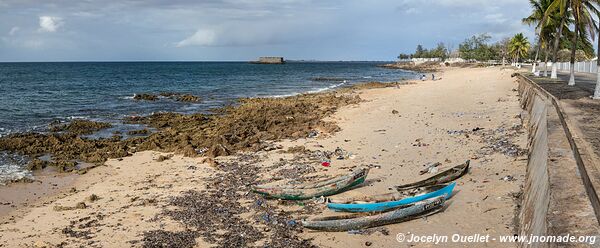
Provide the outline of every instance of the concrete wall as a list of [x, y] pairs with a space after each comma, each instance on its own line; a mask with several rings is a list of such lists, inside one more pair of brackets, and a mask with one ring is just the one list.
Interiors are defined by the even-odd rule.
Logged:
[[[579, 154], [566, 123], [564, 114], [557, 100], [533, 82], [519, 75], [519, 92], [529, 134], [529, 157], [521, 207], [518, 216], [519, 230], [518, 234], [522, 236], [546, 236], [550, 235], [559, 236], [567, 235], [578, 236], [598, 236], [600, 232], [596, 210], [597, 197], [584, 166], [579, 163]], [[528, 243], [518, 245], [522, 247], [589, 247], [589, 244], [557, 243]], [[598, 248], [598, 243], [593, 246]]]
[[[519, 215], [519, 222], [520, 230], [519, 235], [523, 236], [528, 235], [546, 235], [548, 231], [546, 218], [548, 210], [550, 195], [548, 168], [548, 144], [547, 121], [548, 103], [546, 99], [537, 94], [534, 89], [525, 83], [520, 83], [519, 88], [519, 92], [521, 95], [521, 107], [526, 110], [529, 116], [528, 121], [529, 139], [528, 146], [529, 154], [522, 206]], [[527, 247], [540, 247], [539, 243]]]
[[[594, 60], [590, 61], [585, 61], [575, 62], [574, 66], [575, 70], [575, 72], [592, 73], [597, 73], [598, 69], [597, 64], [598, 63]], [[571, 66], [570, 62], [557, 62], [557, 70], [560, 71], [570, 71]], [[543, 70], [544, 62], [542, 62], [537, 64], [537, 70]], [[550, 61], [547, 65], [548, 70], [551, 70], [552, 64]]]

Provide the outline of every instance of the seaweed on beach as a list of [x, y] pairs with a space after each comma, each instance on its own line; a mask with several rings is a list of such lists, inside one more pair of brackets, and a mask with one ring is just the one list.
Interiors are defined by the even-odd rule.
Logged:
[[144, 232], [142, 241], [143, 243], [142, 247], [147, 248], [163, 248], [170, 247], [191, 248], [196, 246], [196, 242], [195, 239], [197, 235], [197, 232], [189, 230], [178, 232], [173, 232], [161, 230], [154, 230], [152, 231]]
[[482, 141], [486, 145], [482, 147], [480, 153], [484, 155], [488, 155], [494, 153], [500, 153], [510, 157], [518, 157], [526, 154], [527, 150], [522, 148], [518, 145], [513, 142], [513, 137], [520, 135], [523, 131], [522, 132], [522, 127], [519, 125], [511, 128], [499, 128], [491, 130], [483, 130], [473, 131], [473, 134], [480, 136]]
[[[262, 197], [255, 194], [248, 194], [249, 186], [256, 182], [261, 171], [255, 164], [260, 161], [257, 156], [247, 155], [240, 155], [234, 160], [222, 162], [218, 173], [207, 180], [206, 189], [201, 191], [191, 190], [171, 199], [160, 216], [166, 216], [183, 224], [188, 229], [187, 233], [202, 237], [204, 241], [214, 244], [220, 247], [252, 247], [257, 246], [257, 242], [262, 242], [265, 247], [314, 247], [309, 240], [300, 238], [296, 235], [303, 230], [291, 217], [289, 213], [277, 210], [274, 206], [270, 206]], [[164, 243], [165, 246], [176, 247], [187, 247], [185, 241], [162, 239], [172, 243]], [[144, 247], [149, 247], [155, 239], [148, 239], [149, 235], [144, 235]], [[240, 215], [250, 215], [250, 218], [244, 218]], [[147, 234], [156, 233], [154, 231]]]

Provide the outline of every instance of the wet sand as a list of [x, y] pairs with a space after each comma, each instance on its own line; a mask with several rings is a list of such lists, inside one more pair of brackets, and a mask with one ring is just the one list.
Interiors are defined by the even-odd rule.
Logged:
[[[209, 163], [203, 158], [192, 158], [176, 155], [160, 163], [156, 158], [166, 154], [152, 151], [138, 152], [122, 159], [109, 159], [105, 164], [77, 177], [72, 185], [76, 190], [57, 195], [43, 204], [35, 204], [10, 213], [16, 218], [3, 220], [0, 226], [0, 247], [47, 246], [80, 247], [124, 247], [149, 245], [147, 232], [157, 230], [169, 231], [180, 240], [170, 240], [178, 246], [186, 247], [191, 237], [197, 247], [218, 246], [223, 241], [207, 242], [198, 227], [183, 224], [164, 211], [177, 211], [173, 199], [191, 190], [210, 197], [214, 195], [214, 184], [225, 190], [235, 185], [237, 192], [224, 202], [241, 205], [240, 224], [265, 236], [252, 244], [257, 245], [266, 243], [281, 230], [289, 230], [291, 237], [284, 241], [309, 239], [312, 244], [324, 247], [372, 247], [407, 246], [428, 247], [434, 244], [400, 244], [395, 240], [398, 233], [451, 235], [457, 233], [467, 235], [471, 234], [512, 235], [515, 227], [513, 221], [517, 205], [516, 200], [525, 176], [526, 157], [501, 146], [494, 146], [502, 137], [522, 148], [526, 147], [526, 132], [518, 127], [522, 121], [517, 117], [520, 113], [515, 81], [509, 77], [512, 71], [503, 71], [498, 68], [458, 69], [454, 68], [435, 75], [442, 80], [420, 82], [389, 88], [358, 90], [363, 102], [342, 107], [325, 120], [335, 122], [342, 130], [332, 135], [320, 135], [315, 138], [282, 141], [265, 150], [250, 154], [257, 157], [245, 166], [253, 166], [257, 178], [240, 176], [243, 182], [269, 182], [276, 178], [317, 178], [347, 173], [350, 169], [365, 166], [372, 167], [367, 182], [362, 186], [335, 197], [342, 197], [388, 193], [393, 186], [422, 179], [434, 174], [418, 175], [424, 164], [432, 162], [441, 162], [440, 171], [471, 159], [471, 171], [458, 180], [455, 196], [451, 198], [445, 211], [429, 217], [373, 229], [361, 234], [344, 232], [326, 233], [285, 227], [259, 221], [266, 210], [256, 207], [257, 196], [247, 192], [246, 186], [219, 181], [225, 178], [235, 178], [235, 172], [226, 171], [236, 161], [247, 163], [248, 159], [238, 155], [216, 158], [217, 165]], [[291, 219], [334, 214], [322, 204], [306, 201], [301, 204], [271, 200], [266, 203], [281, 217], [288, 211]], [[333, 151], [338, 147], [353, 154], [346, 159], [333, 159], [330, 167], [324, 167], [310, 157], [317, 151]], [[280, 152], [294, 146], [302, 146], [314, 152], [296, 153]], [[235, 233], [232, 227], [219, 223], [214, 233]], [[464, 247], [471, 245], [462, 243], [450, 243], [445, 246]], [[247, 242], [247, 237], [241, 241], [225, 235], [228, 241]], [[215, 216], [188, 216], [199, 219]], [[507, 246], [491, 242], [488, 246]]]

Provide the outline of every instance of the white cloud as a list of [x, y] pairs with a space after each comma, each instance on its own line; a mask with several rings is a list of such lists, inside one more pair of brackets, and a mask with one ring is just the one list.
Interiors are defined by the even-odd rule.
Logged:
[[64, 25], [64, 21], [61, 17], [47, 16], [40, 16], [39, 19], [39, 24], [40, 26], [39, 31], [42, 32], [55, 32], [61, 27]]
[[216, 44], [217, 35], [215, 31], [208, 29], [199, 29], [198, 31], [191, 36], [181, 41], [176, 43], [176, 47], [195, 46], [211, 46]]
[[12, 27], [8, 34], [11, 36], [15, 35], [20, 29], [18, 26], [14, 26], [16, 27]]
[[412, 7], [407, 9], [404, 11], [406, 14], [417, 14], [421, 12], [416, 8]]
[[503, 23], [507, 21], [507, 18], [501, 13], [494, 13], [492, 14], [488, 14], [484, 16], [484, 20], [485, 19], [490, 22], [495, 23]]

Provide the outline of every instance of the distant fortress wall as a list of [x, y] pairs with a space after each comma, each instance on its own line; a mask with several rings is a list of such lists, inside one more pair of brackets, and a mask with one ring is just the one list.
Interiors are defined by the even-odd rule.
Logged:
[[258, 63], [271, 64], [281, 64], [285, 63], [285, 61], [283, 57], [259, 57]]

